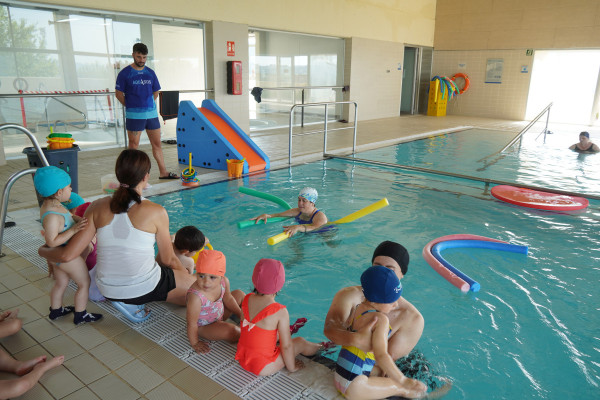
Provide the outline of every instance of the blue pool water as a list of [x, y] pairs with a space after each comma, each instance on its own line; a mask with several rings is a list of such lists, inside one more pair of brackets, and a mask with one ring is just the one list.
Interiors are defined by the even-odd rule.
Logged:
[[[232, 288], [251, 290], [251, 272], [257, 260], [263, 257], [279, 258], [286, 267], [287, 281], [277, 300], [288, 307], [292, 320], [304, 316], [310, 321], [298, 333], [311, 340], [321, 341], [325, 315], [334, 294], [342, 287], [358, 284], [361, 273], [369, 264], [373, 248], [383, 240], [397, 240], [408, 248], [411, 258], [408, 274], [403, 280], [404, 296], [420, 310], [426, 320], [425, 329], [417, 348], [429, 362], [436, 375], [448, 377], [454, 384], [447, 399], [562, 398], [592, 398], [598, 395], [600, 380], [600, 317], [598, 307], [598, 283], [600, 279], [600, 248], [599, 241], [600, 201], [591, 201], [589, 209], [578, 213], [557, 213], [521, 208], [495, 200], [483, 183], [337, 160], [327, 160], [237, 180], [218, 183], [152, 198], [169, 210], [172, 232], [189, 223], [198, 226], [227, 257], [227, 272]], [[326, 234], [299, 235], [274, 246], [268, 246], [265, 239], [281, 231], [280, 223], [238, 229], [236, 222], [266, 212], [279, 210], [279, 206], [261, 199], [238, 193], [241, 184], [285, 199], [293, 205], [300, 188], [313, 185], [319, 192], [318, 206], [333, 221], [387, 196], [390, 206]], [[476, 234], [529, 246], [529, 256], [481, 249], [449, 249], [444, 251], [445, 258], [481, 283], [481, 292], [464, 294], [442, 278], [422, 259], [422, 249], [431, 239], [454, 233]], [[455, 146], [437, 146], [438, 157], [431, 156], [429, 168], [442, 169], [436, 161], [454, 159], [455, 168], [462, 168], [472, 154], [473, 137], [459, 133], [436, 139], [453, 142]], [[404, 151], [402, 147], [410, 146], [408, 153], [416, 154], [415, 142], [369, 152], [368, 156], [385, 158]], [[498, 150], [478, 146], [483, 156]], [[451, 148], [452, 156], [443, 153]]]

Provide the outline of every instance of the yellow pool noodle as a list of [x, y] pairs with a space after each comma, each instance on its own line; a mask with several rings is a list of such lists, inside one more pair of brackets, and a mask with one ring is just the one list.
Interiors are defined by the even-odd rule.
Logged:
[[[359, 210], [329, 224], [341, 224], [345, 223], [352, 222], [362, 217], [389, 205], [390, 204], [386, 197], [376, 202]], [[289, 237], [286, 233], [281, 233], [274, 236], [270, 237], [267, 241], [269, 245], [273, 245], [285, 240]]]
[[213, 250], [212, 244], [208, 243], [199, 251], [197, 252], [196, 253], [192, 258], [194, 260], [194, 264], [196, 264], [200, 253], [205, 248], [209, 248], [207, 249]]

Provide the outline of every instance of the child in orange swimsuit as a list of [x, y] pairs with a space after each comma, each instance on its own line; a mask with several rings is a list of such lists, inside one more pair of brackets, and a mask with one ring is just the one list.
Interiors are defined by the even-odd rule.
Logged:
[[[315, 354], [321, 348], [320, 344], [309, 342], [300, 337], [291, 338], [288, 312], [285, 306], [275, 302], [274, 298], [279, 290], [283, 287], [285, 279], [284, 267], [280, 261], [272, 259], [261, 259], [255, 266], [252, 279], [255, 288], [254, 293], [247, 294], [242, 303], [243, 318], [241, 322], [241, 332], [235, 358], [245, 370], [261, 376], [272, 375], [284, 367], [293, 372], [303, 367], [303, 362], [294, 358], [299, 354], [310, 356]], [[279, 346], [277, 343], [279, 335]]]
[[209, 347], [207, 343], [199, 340], [199, 336], [208, 340], [225, 340], [234, 343], [240, 338], [240, 327], [224, 321], [232, 314], [236, 314], [241, 320], [242, 314], [239, 306], [245, 294], [241, 289], [230, 292], [230, 281], [225, 277], [226, 265], [226, 259], [223, 253], [219, 251], [205, 249], [199, 254], [196, 266], [196, 275], [197, 279], [188, 290], [186, 303], [187, 307], [187, 331], [189, 342], [197, 353], [205, 353], [209, 351]]

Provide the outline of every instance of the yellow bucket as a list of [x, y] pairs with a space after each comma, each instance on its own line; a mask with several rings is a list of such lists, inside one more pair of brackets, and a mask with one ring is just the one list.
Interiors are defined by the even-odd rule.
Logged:
[[245, 159], [239, 160], [231, 159], [227, 159], [227, 164], [228, 176], [231, 177], [235, 178], [239, 178], [242, 176], [243, 172], [244, 163]]

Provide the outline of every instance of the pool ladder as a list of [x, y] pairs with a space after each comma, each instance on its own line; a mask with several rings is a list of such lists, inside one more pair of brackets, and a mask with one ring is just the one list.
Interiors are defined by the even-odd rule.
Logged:
[[[0, 215], [0, 257], [4, 257], [5, 255], [2, 251], [2, 246], [6, 220], [9, 195], [10, 190], [16, 181], [23, 176], [35, 173], [38, 168], [29, 168], [14, 173], [10, 176], [5, 185], [2, 195]], [[7, 129], [15, 129], [21, 131], [27, 135], [35, 148], [38, 156], [44, 166], [50, 166], [35, 136], [26, 128], [20, 125], [7, 123], [9, 124], [0, 124], [0, 131]]]

